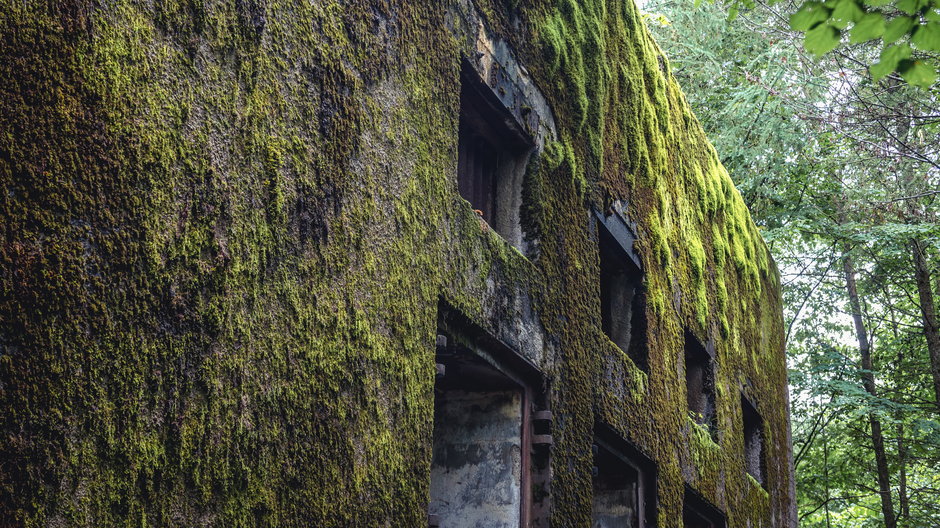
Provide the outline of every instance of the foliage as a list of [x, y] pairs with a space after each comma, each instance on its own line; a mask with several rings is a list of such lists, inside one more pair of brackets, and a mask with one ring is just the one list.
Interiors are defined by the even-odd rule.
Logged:
[[[845, 49], [861, 43], [871, 43], [878, 48], [877, 63], [873, 57], [869, 60], [871, 76], [877, 81], [895, 72], [910, 84], [921, 87], [929, 87], [937, 81], [937, 69], [940, 65], [940, 0], [785, 0], [779, 5], [783, 12], [790, 13], [789, 24], [792, 29], [804, 33], [804, 48], [818, 57], [839, 48]], [[754, 0], [730, 0], [733, 16], [739, 8], [750, 9], [761, 3]]]
[[[913, 240], [926, 246], [934, 287], [940, 292], [940, 251], [938, 145], [937, 89], [913, 89], [892, 74], [875, 81], [866, 70], [874, 51], [871, 43], [840, 49], [820, 60], [806, 54], [780, 6], [741, 11], [735, 19], [718, 5], [695, 8], [670, 1], [647, 5], [649, 25], [672, 61], [673, 70], [758, 222], [781, 270], [787, 323], [794, 447], [801, 526], [883, 526], [869, 419], [874, 416], [882, 424], [898, 527], [940, 526], [940, 422], [931, 383], [929, 361], [910, 248]], [[872, 337], [873, 370], [862, 370], [842, 270], [843, 258], [855, 261], [864, 321]], [[876, 377], [876, 395], [866, 391], [861, 380], [868, 371]]]

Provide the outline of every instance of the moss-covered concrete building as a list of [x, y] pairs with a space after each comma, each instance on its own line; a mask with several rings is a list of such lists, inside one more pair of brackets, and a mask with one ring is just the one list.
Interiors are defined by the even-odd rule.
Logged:
[[633, 2], [617, 0], [285, 0], [19, 1], [0, 1], [0, 414], [0, 526], [477, 526], [784, 527], [796, 524], [778, 272], [743, 203], [688, 106]]

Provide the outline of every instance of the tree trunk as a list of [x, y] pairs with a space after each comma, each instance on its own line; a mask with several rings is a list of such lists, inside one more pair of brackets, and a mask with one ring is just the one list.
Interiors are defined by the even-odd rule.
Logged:
[[932, 289], [930, 273], [924, 253], [923, 247], [918, 240], [912, 240], [912, 249], [915, 273], [924, 328], [930, 360], [930, 367], [934, 388], [936, 405], [940, 410], [940, 325], [938, 325], [937, 311]]
[[829, 469], [828, 446], [828, 437], [826, 437], [823, 444], [824, 456], [824, 472], [825, 494], [825, 502], [824, 502], [826, 518], [826, 528], [831, 528], [831, 520], [829, 504], [831, 497], [831, 492], [829, 478]]
[[[863, 372], [862, 377], [865, 390], [872, 396], [877, 396], [874, 379], [870, 345], [866, 327], [862, 317], [861, 306], [856, 285], [854, 264], [851, 257], [847, 255], [844, 258], [844, 274], [850, 301], [850, 306], [856, 331]], [[878, 475], [878, 482], [885, 528], [897, 528], [897, 523], [894, 512], [887, 460], [881, 423], [874, 413], [869, 413], [869, 419]]]
[[[905, 520], [910, 517], [909, 498], [907, 487], [907, 472], [906, 468], [908, 455], [908, 450], [905, 438], [905, 430], [902, 412], [896, 413], [897, 425], [898, 477], [898, 487], [899, 509], [897, 519], [898, 525], [903, 525]], [[898, 373], [904, 368], [906, 348], [902, 346], [897, 348], [897, 357], [895, 369]], [[890, 312], [891, 329], [895, 340], [900, 340], [897, 318], [892, 306]], [[894, 389], [896, 394], [903, 393], [904, 387], [895, 385]]]
[[904, 436], [904, 428], [903, 424], [898, 424], [897, 429], [898, 436], [897, 440], [898, 452], [899, 476], [899, 504], [900, 508], [899, 519], [904, 518], [908, 518], [910, 514], [909, 507], [909, 500], [907, 492], [907, 476], [906, 472], [907, 452], [907, 448]]

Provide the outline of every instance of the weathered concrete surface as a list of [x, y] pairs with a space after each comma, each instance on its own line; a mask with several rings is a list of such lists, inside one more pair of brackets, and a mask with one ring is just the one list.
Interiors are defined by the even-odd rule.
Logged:
[[[633, 2], [616, 0], [183, 0], [139, 1], [0, 1], [0, 101], [0, 212], [0, 488], [0, 526], [419, 526], [427, 522], [434, 422], [435, 344], [441, 300], [542, 372], [533, 390], [553, 416], [551, 445], [539, 460], [544, 478], [533, 492], [533, 526], [590, 526], [592, 513], [590, 441], [599, 422], [646, 454], [659, 470], [655, 501], [660, 528], [679, 528], [687, 486], [726, 514], [730, 528], [779, 528], [792, 524], [794, 501], [778, 276], [747, 210], [691, 112]], [[516, 125], [538, 144], [511, 186], [507, 235], [482, 222], [459, 193], [456, 176], [462, 69], [468, 61]], [[644, 369], [607, 338], [601, 327], [596, 211], [606, 215], [618, 202], [636, 231], [636, 254], [643, 264], [649, 364]], [[689, 421], [682, 349], [686, 330], [715, 345], [715, 439]], [[765, 489], [746, 475], [739, 392], [747, 385], [764, 420]]]
[[472, 392], [452, 390], [439, 395], [435, 404], [435, 422], [431, 472], [431, 500], [429, 512], [438, 515], [443, 528], [517, 528], [520, 522], [521, 500], [521, 441], [522, 395], [520, 391]]
[[617, 488], [611, 489], [595, 488], [594, 493], [593, 519], [592, 524], [593, 528], [637, 528], [636, 483], [626, 488]]

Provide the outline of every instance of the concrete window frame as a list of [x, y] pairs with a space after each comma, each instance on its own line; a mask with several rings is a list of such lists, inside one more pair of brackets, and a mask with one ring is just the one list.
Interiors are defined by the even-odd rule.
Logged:
[[684, 343], [685, 372], [687, 400], [690, 416], [695, 422], [708, 428], [712, 438], [716, 438], [717, 432], [716, 377], [717, 363], [712, 343], [704, 344], [691, 331], [685, 330]]
[[523, 249], [523, 235], [521, 226], [522, 188], [529, 158], [536, 149], [536, 142], [519, 124], [511, 110], [509, 110], [465, 57], [461, 62], [460, 82], [461, 86], [458, 134], [457, 179], [459, 193], [491, 228], [517, 249]]
[[[625, 477], [624, 473], [635, 475], [636, 495], [633, 499], [636, 510], [633, 522], [627, 528], [649, 528], [657, 525], [657, 486], [658, 472], [655, 462], [604, 424], [595, 424], [595, 442], [592, 448], [594, 463], [592, 470], [594, 497], [593, 517], [592, 526], [605, 527], [609, 525], [598, 517], [597, 491], [603, 482]], [[617, 519], [611, 526], [623, 526], [622, 519]], [[609, 491], [622, 491], [615, 488]]]
[[618, 202], [613, 205], [609, 214], [593, 211], [596, 222], [596, 235], [598, 246], [600, 277], [601, 326], [604, 333], [614, 344], [629, 356], [636, 366], [645, 372], [649, 373], [648, 358], [646, 308], [646, 291], [644, 281], [644, 270], [639, 256], [634, 247], [637, 237], [635, 227], [627, 220], [624, 205]]
[[683, 505], [683, 524], [684, 528], [726, 528], [726, 518], [724, 514], [720, 509], [713, 505], [691, 487], [686, 484], [685, 489]]
[[749, 398], [742, 392], [741, 397], [742, 425], [745, 466], [746, 472], [752, 476], [760, 485], [766, 489], [767, 471], [765, 452], [764, 420], [758, 411], [756, 403]]
[[[520, 398], [519, 433], [519, 505], [518, 526], [523, 527], [533, 525], [535, 519], [547, 519], [548, 507], [533, 498], [533, 489], [541, 489], [540, 495], [548, 496], [549, 458], [552, 443], [551, 428], [551, 413], [547, 410], [548, 396], [548, 380], [534, 364], [465, 316], [442, 302], [439, 311], [435, 357], [436, 369], [435, 392], [435, 419], [439, 419], [438, 405], [446, 392], [455, 391], [481, 393], [517, 390]], [[432, 511], [435, 498], [434, 482], [436, 458], [432, 457], [432, 503], [429, 507], [429, 526], [443, 526], [441, 511]], [[435, 448], [438, 440], [437, 433], [441, 424], [435, 422]]]

